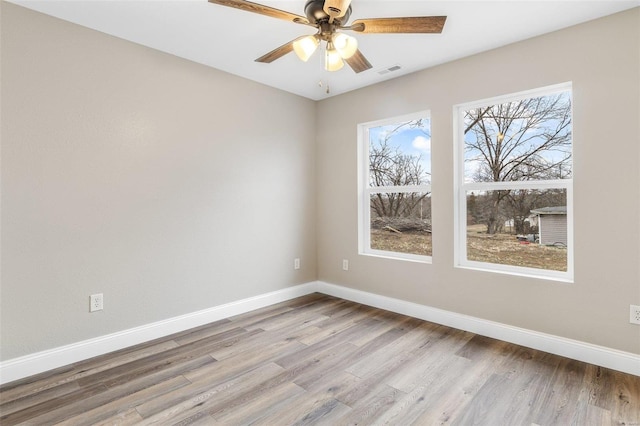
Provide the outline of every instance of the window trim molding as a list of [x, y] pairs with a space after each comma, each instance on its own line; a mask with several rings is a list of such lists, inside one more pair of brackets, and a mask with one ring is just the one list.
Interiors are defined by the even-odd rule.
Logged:
[[[453, 105], [453, 156], [454, 222], [454, 268], [466, 269], [556, 281], [566, 283], [574, 283], [574, 227], [573, 176], [569, 179], [542, 180], [532, 181], [479, 182], [465, 183], [464, 166], [464, 121], [463, 114], [465, 110], [490, 105], [521, 100], [533, 97], [546, 96], [568, 91], [571, 93], [572, 111], [572, 127], [573, 125], [573, 86], [571, 81], [562, 83], [474, 101]], [[466, 195], [468, 191], [494, 189], [546, 189], [566, 189], [567, 219], [567, 271], [559, 271], [467, 260], [466, 206]], [[573, 136], [571, 150], [573, 154]]]
[[369, 187], [369, 163], [368, 159], [369, 147], [369, 129], [396, 122], [409, 121], [414, 119], [427, 118], [431, 121], [431, 115], [429, 109], [416, 112], [357, 124], [357, 166], [358, 204], [357, 208], [358, 220], [358, 254], [366, 256], [431, 264], [433, 256], [428, 256], [406, 253], [371, 249], [370, 220], [371, 222], [370, 195], [382, 192], [396, 192], [400, 193], [419, 192], [428, 192], [432, 194], [432, 184], [418, 185]]

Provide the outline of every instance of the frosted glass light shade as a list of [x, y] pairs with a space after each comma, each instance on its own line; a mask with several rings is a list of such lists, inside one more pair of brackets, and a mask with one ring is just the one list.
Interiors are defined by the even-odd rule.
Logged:
[[302, 61], [306, 62], [310, 58], [317, 48], [319, 44], [319, 41], [315, 35], [311, 35], [299, 39], [293, 42], [293, 49], [296, 54]]
[[358, 48], [358, 43], [355, 38], [350, 36], [343, 33], [335, 33], [332, 40], [335, 48], [343, 59], [347, 59], [353, 56], [356, 52]]
[[344, 65], [342, 58], [339, 52], [333, 47], [332, 43], [328, 43], [325, 55], [325, 69], [328, 71], [336, 71], [342, 68]]

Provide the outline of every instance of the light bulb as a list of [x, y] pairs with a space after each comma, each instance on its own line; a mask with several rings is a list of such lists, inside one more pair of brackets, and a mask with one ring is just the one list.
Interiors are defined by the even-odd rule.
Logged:
[[350, 36], [343, 33], [335, 33], [332, 38], [333, 44], [336, 50], [338, 51], [342, 58], [347, 59], [353, 56], [356, 52], [358, 48], [358, 44], [355, 38]]
[[325, 56], [325, 69], [328, 71], [336, 71], [342, 68], [344, 64], [340, 55], [338, 51], [336, 50], [331, 42], [328, 41]]
[[296, 54], [302, 61], [306, 62], [310, 58], [317, 48], [319, 43], [318, 38], [314, 35], [310, 35], [298, 39], [293, 42], [293, 49]]

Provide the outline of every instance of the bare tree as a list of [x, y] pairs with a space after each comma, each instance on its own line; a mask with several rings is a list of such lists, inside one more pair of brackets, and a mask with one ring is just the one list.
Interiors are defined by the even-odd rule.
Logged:
[[[465, 112], [465, 160], [468, 165], [476, 165], [471, 178], [477, 182], [495, 182], [566, 178], [571, 176], [571, 99], [565, 94], [538, 97], [473, 109]], [[505, 218], [501, 213], [501, 206], [504, 200], [513, 201], [513, 208], [526, 205], [521, 198], [510, 196], [511, 190], [496, 190], [489, 193], [491, 199], [489, 211], [484, 220], [487, 225], [487, 233], [492, 234], [498, 232]], [[521, 216], [526, 206], [518, 211]]]
[[[386, 133], [382, 140], [371, 143], [369, 151], [370, 179], [370, 186], [375, 187], [418, 185], [428, 183], [429, 175], [422, 165], [422, 156], [406, 154], [401, 151], [399, 147], [392, 145], [391, 140], [395, 134], [404, 129], [421, 129], [423, 120], [414, 120], [400, 124], [392, 130]], [[376, 193], [371, 199], [371, 206], [378, 217], [410, 217], [416, 213], [423, 200], [430, 194], [409, 192], [389, 192], [385, 193]]]
[[563, 189], [549, 189], [545, 190], [513, 190], [509, 192], [504, 210], [506, 215], [513, 220], [514, 229], [516, 234], [526, 234], [536, 232], [528, 221], [532, 210], [544, 207], [566, 205], [566, 191]]

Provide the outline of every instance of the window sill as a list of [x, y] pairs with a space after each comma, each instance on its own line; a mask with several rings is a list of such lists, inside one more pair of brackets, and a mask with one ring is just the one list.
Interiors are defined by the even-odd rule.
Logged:
[[367, 256], [386, 259], [393, 260], [407, 261], [417, 263], [432, 264], [432, 256], [426, 256], [413, 254], [393, 252], [389, 252], [380, 250], [371, 250], [364, 252], [359, 252], [359, 255]]

